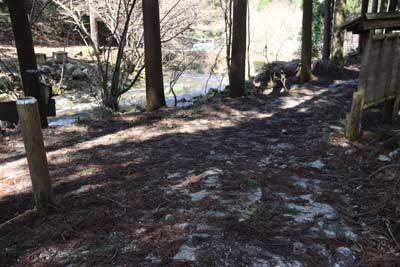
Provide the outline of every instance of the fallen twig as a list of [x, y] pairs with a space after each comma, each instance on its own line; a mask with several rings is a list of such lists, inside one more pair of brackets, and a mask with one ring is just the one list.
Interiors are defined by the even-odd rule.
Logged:
[[99, 194], [97, 194], [98, 197], [103, 199], [106, 200], [110, 201], [118, 205], [123, 208], [131, 208], [130, 206], [123, 204], [123, 203], [113, 199], [103, 196]]
[[388, 165], [381, 168], [376, 171], [367, 177], [369, 179], [371, 178], [382, 171], [389, 168], [396, 167], [400, 167], [400, 164], [391, 164], [393, 165]]
[[32, 218], [33, 218], [39, 215], [39, 213], [36, 209], [32, 209], [32, 210], [25, 211], [24, 213], [20, 214], [17, 216], [5, 222], [0, 225], [0, 231], [4, 229], [6, 227], [14, 223], [25, 219]]
[[390, 236], [395, 244], [396, 244], [397, 247], [400, 251], [400, 246], [395, 237], [390, 226], [389, 222], [386, 220], [385, 219], [385, 224]]

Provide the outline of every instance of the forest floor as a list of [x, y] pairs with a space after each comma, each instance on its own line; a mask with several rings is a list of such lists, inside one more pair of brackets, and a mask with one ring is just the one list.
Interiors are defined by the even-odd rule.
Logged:
[[[0, 261], [2, 266], [264, 266], [296, 267], [309, 266], [397, 266], [399, 246], [396, 241], [396, 207], [399, 199], [398, 152], [384, 140], [395, 137], [397, 132], [380, 123], [380, 113], [373, 110], [366, 113], [365, 134], [359, 143], [350, 143], [343, 136], [344, 119], [351, 106], [352, 93], [357, 86], [350, 82], [333, 86], [320, 81], [295, 89], [288, 96], [274, 97], [261, 94], [237, 99], [218, 99], [205, 104], [176, 109], [166, 108], [153, 113], [137, 113], [80, 121], [76, 124], [43, 130], [58, 208], [44, 217], [28, 211], [33, 205], [29, 176], [20, 132], [7, 132], [0, 140], [0, 245]], [[21, 214], [25, 214], [7, 224], [3, 223]]]

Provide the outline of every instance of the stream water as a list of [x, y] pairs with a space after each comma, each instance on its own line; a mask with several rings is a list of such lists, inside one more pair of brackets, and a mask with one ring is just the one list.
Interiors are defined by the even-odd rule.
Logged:
[[[192, 72], [187, 72], [182, 75], [174, 88], [176, 92], [178, 101], [178, 106], [187, 106], [193, 104], [193, 98], [202, 95], [206, 95], [211, 88], [222, 90], [225, 88], [228, 83], [227, 76], [203, 74]], [[56, 101], [57, 117], [50, 118], [49, 123], [49, 127], [56, 127], [71, 124], [77, 121], [79, 118], [86, 117], [93, 113], [95, 109], [101, 105], [99, 101], [94, 97], [87, 94], [85, 95], [77, 95], [73, 93], [68, 93], [64, 95], [56, 97]], [[121, 98], [120, 104], [121, 110], [129, 110], [138, 106], [145, 107], [146, 101], [145, 82], [140, 80], [135, 87], [123, 95]], [[174, 98], [169, 85], [170, 74], [166, 73], [164, 77], [164, 84], [167, 106], [174, 106]]]

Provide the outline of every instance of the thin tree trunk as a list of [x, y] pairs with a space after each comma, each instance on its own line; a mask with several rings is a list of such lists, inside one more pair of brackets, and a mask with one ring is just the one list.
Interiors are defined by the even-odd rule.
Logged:
[[381, 0], [380, 8], [379, 12], [382, 13], [383, 13], [387, 12], [388, 8], [388, 0]]
[[[368, 39], [368, 33], [361, 33], [359, 36], [359, 51], [360, 55], [364, 52]], [[368, 13], [369, 0], [362, 0], [361, 15], [364, 17], [366, 13]]]
[[312, 10], [313, 6], [312, 4], [312, 0], [303, 0], [303, 11], [302, 34], [302, 49], [301, 62], [302, 64], [301, 69], [301, 73], [300, 82], [303, 83], [309, 82], [311, 79], [311, 68], [312, 46]]
[[248, 79], [251, 79], [251, 68], [250, 55], [251, 37], [251, 23], [250, 18], [251, 20], [250, 13], [250, 6], [248, 3], [247, 8], [247, 70]]
[[143, 0], [143, 9], [144, 31], [145, 54], [146, 78], [146, 88], [147, 110], [152, 111], [166, 105], [165, 99], [163, 82], [162, 61], [160, 28], [159, 4], [158, 0]]
[[346, 4], [347, 0], [336, 0], [335, 14], [334, 19], [334, 31], [333, 29], [334, 34], [333, 39], [333, 51], [332, 60], [337, 64], [342, 65], [344, 61], [344, 31], [343, 27], [345, 22], [346, 17], [345, 12]]
[[324, 30], [323, 51], [323, 60], [328, 61], [330, 58], [331, 47], [332, 31], [332, 12], [331, 8], [332, 4], [332, 0], [325, 0], [324, 19]]
[[247, 0], [234, 0], [233, 9], [233, 19], [232, 42], [232, 50], [231, 67], [229, 72], [230, 88], [230, 96], [234, 98], [243, 96], [245, 93], [245, 82], [246, 48], [247, 29], [246, 25], [247, 19]]
[[389, 6], [389, 12], [395, 12], [397, 8], [399, 1], [400, 0], [391, 0]]
[[372, 8], [371, 12], [373, 13], [377, 13], [378, 11], [379, 4], [379, 0], [373, 0], [372, 4]]
[[99, 48], [99, 32], [98, 23], [95, 12], [94, 13], [94, 8], [92, 0], [88, 0], [89, 9], [90, 23], [90, 33], [93, 44], [93, 45], [97, 51]]

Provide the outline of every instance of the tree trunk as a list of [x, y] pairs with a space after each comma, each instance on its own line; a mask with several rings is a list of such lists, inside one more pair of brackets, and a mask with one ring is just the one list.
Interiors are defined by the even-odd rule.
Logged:
[[[364, 51], [368, 41], [368, 33], [361, 33], [359, 36], [359, 52], [361, 56]], [[364, 16], [365, 16], [366, 13], [368, 13], [369, 0], [362, 0], [361, 15]]]
[[389, 6], [389, 12], [395, 12], [397, 8], [399, 1], [400, 0], [391, 0]]
[[54, 207], [55, 204], [52, 189], [51, 181], [49, 173], [48, 164], [44, 145], [42, 132], [40, 126], [40, 118], [38, 110], [38, 101], [32, 97], [17, 100], [17, 107], [19, 118], [19, 122], [21, 126], [29, 169], [35, 200], [36, 207], [38, 211], [46, 211], [50, 208]]
[[47, 127], [48, 124], [46, 115], [45, 104], [41, 95], [39, 79], [37, 72], [37, 67], [36, 56], [34, 50], [33, 42], [30, 24], [28, 18], [25, 7], [25, 0], [6, 0], [6, 4], [8, 5], [17, 52], [21, 77], [25, 96], [34, 96], [39, 102], [41, 122], [42, 127]]
[[324, 30], [323, 51], [323, 60], [328, 61], [330, 58], [331, 47], [332, 31], [332, 13], [331, 8], [332, 4], [332, 0], [325, 0], [324, 19]]
[[99, 34], [98, 23], [95, 12], [94, 13], [94, 8], [92, 0], [88, 0], [89, 9], [90, 23], [90, 31], [91, 39], [96, 50], [100, 49], [99, 48]]
[[312, 4], [312, 0], [303, 0], [303, 9], [302, 32], [302, 44], [301, 67], [301, 73], [300, 82], [303, 83], [309, 82], [311, 79], [311, 69], [312, 47], [312, 10], [313, 6]]
[[17, 52], [19, 64], [20, 71], [24, 89], [25, 95], [28, 96], [26, 89], [28, 88], [28, 84], [26, 70], [36, 70], [37, 66], [35, 54], [33, 44], [32, 35], [28, 18], [25, 8], [25, 0], [6, 0], [6, 4], [8, 5], [14, 36]]
[[381, 0], [380, 8], [379, 12], [380, 10], [380, 13], [384, 13], [387, 12], [388, 8], [388, 0]]
[[47, 106], [45, 93], [39, 80], [39, 71], [37, 70], [27, 70], [26, 72], [27, 78], [26, 76], [27, 80], [26, 96], [33, 96], [38, 102], [39, 111], [41, 123], [41, 125], [44, 129], [48, 127], [47, 115]]
[[145, 62], [146, 70], [145, 74], [146, 78], [146, 87], [147, 111], [153, 111], [161, 107], [166, 105], [165, 99], [163, 82], [162, 63], [161, 40], [160, 33], [159, 0], [143, 0], [144, 37], [145, 51]]
[[337, 64], [342, 65], [344, 62], [344, 31], [343, 27], [345, 22], [346, 17], [345, 12], [346, 4], [347, 0], [336, 0], [335, 14], [334, 19], [334, 28], [333, 33], [334, 31], [333, 46], [333, 51], [332, 60]]
[[244, 96], [245, 92], [245, 76], [246, 54], [246, 43], [247, 29], [246, 25], [247, 17], [247, 0], [234, 0], [233, 7], [233, 19], [232, 42], [232, 50], [231, 67], [229, 73], [230, 87], [230, 96], [234, 98]]
[[372, 8], [371, 12], [373, 13], [377, 13], [378, 11], [379, 4], [379, 0], [373, 0], [372, 4]]

